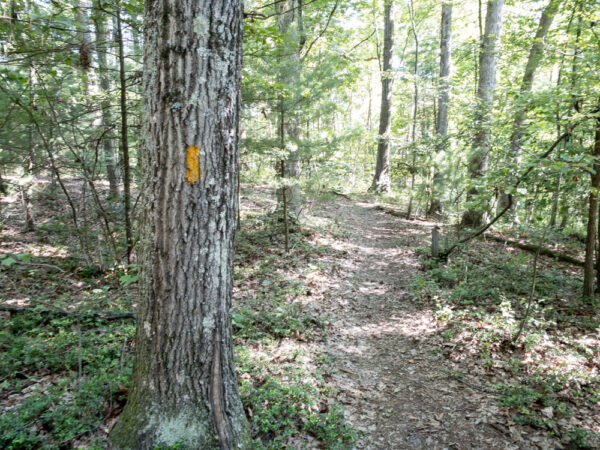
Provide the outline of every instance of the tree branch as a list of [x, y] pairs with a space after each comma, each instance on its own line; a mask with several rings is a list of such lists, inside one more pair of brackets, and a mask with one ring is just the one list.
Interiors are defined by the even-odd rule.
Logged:
[[[508, 194], [508, 205], [487, 224], [477, 231], [457, 242], [440, 254], [439, 258], [444, 261], [446, 261], [451, 253], [460, 245], [464, 244], [481, 235], [495, 223], [507, 212], [513, 207], [513, 194]], [[549, 149], [540, 156], [534, 165], [530, 165], [516, 180], [512, 187], [517, 188], [533, 170], [539, 162], [546, 158], [555, 150], [559, 143], [572, 134], [572, 131], [582, 122], [579, 122], [573, 126], [560, 136], [549, 148]]]

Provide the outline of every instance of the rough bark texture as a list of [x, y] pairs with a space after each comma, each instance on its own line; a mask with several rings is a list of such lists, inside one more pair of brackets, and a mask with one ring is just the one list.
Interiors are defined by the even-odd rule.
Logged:
[[[477, 94], [477, 105], [475, 113], [475, 132], [472, 145], [472, 152], [469, 162], [469, 175], [471, 179], [481, 178], [488, 171], [491, 130], [490, 122], [493, 103], [497, 57], [497, 51], [500, 33], [502, 11], [504, 0], [489, 0], [487, 6], [484, 35], [479, 60], [479, 76]], [[463, 214], [462, 225], [469, 227], [479, 227], [483, 221], [485, 208], [477, 208], [471, 207]], [[473, 186], [468, 192], [467, 199], [472, 200], [480, 192]]]
[[393, 75], [391, 68], [391, 63], [393, 51], [393, 35], [394, 31], [393, 10], [393, 0], [386, 0], [384, 10], [384, 37], [383, 60], [383, 69], [381, 77], [382, 87], [382, 92], [380, 116], [377, 157], [375, 173], [371, 189], [377, 193], [389, 192], [391, 187], [390, 182], [390, 142], [389, 138], [391, 123], [391, 107], [392, 97]]
[[250, 448], [248, 427], [239, 396], [234, 368], [231, 320], [232, 257], [237, 205], [236, 200], [237, 158], [240, 99], [239, 95], [242, 45], [242, 6], [239, 0], [200, 2], [193, 0], [161, 0], [146, 3], [144, 67], [144, 166], [141, 238], [141, 300], [137, 315], [136, 354], [131, 391], [125, 410], [111, 435], [113, 442], [121, 448], [149, 449], [179, 444], [183, 449]]
[[[448, 130], [449, 92], [449, 83], [451, 63], [452, 16], [452, 2], [444, 2], [442, 6], [440, 50], [439, 92], [438, 108], [436, 120], [436, 132], [437, 138], [440, 142], [436, 150], [439, 152], [443, 150]], [[441, 195], [443, 191], [443, 178], [437, 165], [434, 168], [432, 192], [432, 198], [428, 213], [431, 214], [441, 214], [443, 210]]]
[[[533, 85], [535, 73], [542, 59], [545, 44], [545, 40], [561, 0], [550, 0], [549, 4], [545, 8], [542, 13], [534, 39], [534, 42], [530, 50], [519, 92], [519, 97], [527, 96], [531, 92]], [[511, 135], [510, 144], [511, 154], [518, 168], [521, 162], [521, 149], [524, 135], [527, 106], [523, 103], [516, 111], [513, 123], [513, 130]], [[498, 207], [503, 208], [508, 202], [507, 194], [503, 193]], [[516, 202], [512, 205], [516, 209]]]

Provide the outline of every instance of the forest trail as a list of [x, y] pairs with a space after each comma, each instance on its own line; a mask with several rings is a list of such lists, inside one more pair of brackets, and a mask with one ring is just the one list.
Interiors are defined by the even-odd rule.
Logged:
[[337, 400], [342, 403], [347, 420], [360, 434], [356, 447], [361, 449], [532, 448], [522, 441], [518, 445], [509, 432], [495, 427], [491, 415], [500, 413], [493, 396], [471, 388], [452, 377], [452, 368], [439, 351], [442, 341], [439, 336], [443, 331], [437, 324], [430, 307], [418, 304], [410, 295], [411, 287], [419, 275], [420, 263], [415, 253], [415, 247], [427, 244], [432, 223], [405, 220], [376, 209], [373, 204], [342, 200], [322, 206], [323, 210], [316, 213], [334, 219], [349, 233], [346, 240], [336, 239], [331, 245], [348, 252], [339, 270], [331, 275], [331, 289], [327, 297], [334, 322], [324, 349], [333, 359], [332, 382], [339, 390]]

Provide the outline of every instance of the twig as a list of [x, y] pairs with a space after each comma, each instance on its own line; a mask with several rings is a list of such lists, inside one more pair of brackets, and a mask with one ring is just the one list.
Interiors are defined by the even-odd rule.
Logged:
[[333, 190], [332, 193], [336, 195], [340, 196], [348, 200], [352, 201], [352, 198], [349, 196], [340, 192]]
[[527, 303], [527, 307], [524, 315], [520, 322], [518, 332], [512, 337], [512, 343], [516, 342], [522, 333], [525, 325], [528, 319], [530, 314], [534, 296], [537, 277], [538, 261], [542, 246], [546, 239], [547, 232], [550, 227], [549, 224], [545, 229], [534, 258], [533, 265], [533, 270], [531, 287]]

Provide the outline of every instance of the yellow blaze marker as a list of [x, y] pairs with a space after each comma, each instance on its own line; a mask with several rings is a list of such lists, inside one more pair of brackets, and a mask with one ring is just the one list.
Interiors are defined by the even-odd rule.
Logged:
[[199, 147], [193, 146], [188, 146], [187, 153], [186, 161], [187, 167], [186, 179], [188, 183], [193, 183], [199, 181], [199, 155], [200, 151]]

